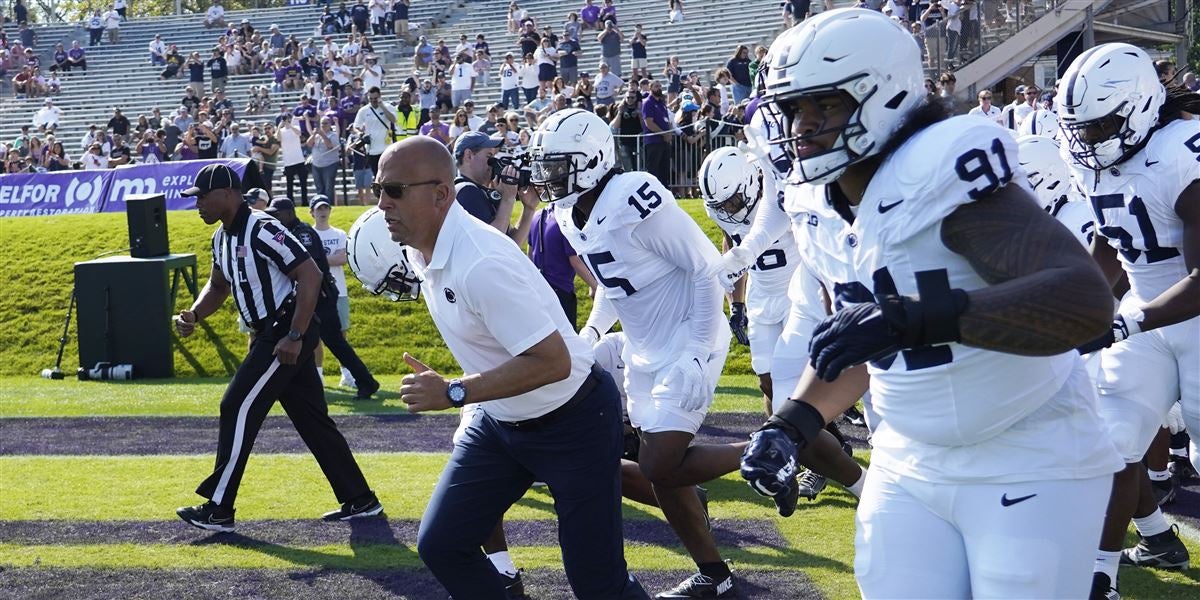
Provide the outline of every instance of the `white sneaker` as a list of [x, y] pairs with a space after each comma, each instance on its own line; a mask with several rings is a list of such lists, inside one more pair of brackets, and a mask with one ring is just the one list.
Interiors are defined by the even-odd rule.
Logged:
[[341, 378], [339, 384], [340, 387], [346, 388], [357, 389], [356, 383], [353, 377], [346, 368], [341, 369]]

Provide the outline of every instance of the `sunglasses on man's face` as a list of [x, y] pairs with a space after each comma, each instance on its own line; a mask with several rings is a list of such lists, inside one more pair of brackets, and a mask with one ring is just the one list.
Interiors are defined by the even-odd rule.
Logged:
[[421, 182], [410, 183], [390, 182], [373, 182], [370, 187], [371, 194], [377, 200], [381, 199], [382, 194], [386, 194], [389, 198], [397, 199], [401, 199], [406, 189], [419, 186], [430, 185], [437, 185], [439, 181], [430, 180]]

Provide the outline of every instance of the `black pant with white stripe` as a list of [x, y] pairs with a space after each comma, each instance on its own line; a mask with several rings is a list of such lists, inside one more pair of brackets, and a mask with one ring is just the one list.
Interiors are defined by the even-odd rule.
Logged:
[[345, 503], [369, 491], [368, 485], [345, 439], [329, 416], [321, 377], [316, 368], [313, 352], [320, 340], [318, 320], [313, 320], [304, 336], [302, 349], [296, 364], [282, 365], [274, 355], [274, 346], [289, 330], [291, 318], [289, 314], [275, 326], [256, 335], [247, 356], [234, 375], [221, 402], [218, 447], [214, 472], [198, 486], [197, 493], [225, 507], [233, 507], [248, 457], [261, 426], [274, 402], [278, 399], [301, 437], [312, 453], [330, 484], [339, 503]]

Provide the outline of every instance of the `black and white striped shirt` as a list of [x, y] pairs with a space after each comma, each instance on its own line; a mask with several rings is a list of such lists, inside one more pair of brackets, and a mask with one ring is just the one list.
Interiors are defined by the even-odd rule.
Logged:
[[296, 284], [286, 274], [311, 257], [305, 249], [279, 221], [262, 211], [252, 210], [243, 204], [229, 230], [219, 226], [212, 237], [213, 269], [219, 270], [230, 284], [235, 304], [244, 321], [255, 329], [270, 326], [282, 305], [293, 292]]

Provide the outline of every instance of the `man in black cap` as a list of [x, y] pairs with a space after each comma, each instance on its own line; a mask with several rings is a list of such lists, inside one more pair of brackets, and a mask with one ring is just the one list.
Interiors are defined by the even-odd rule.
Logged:
[[[360, 359], [343, 334], [337, 308], [338, 288], [332, 276], [325, 251], [319, 235], [310, 225], [297, 218], [294, 203], [286, 197], [279, 197], [272, 200], [265, 212], [279, 220], [304, 247], [321, 271], [323, 284], [316, 304], [315, 313], [319, 321], [320, 338], [342, 365], [348, 369], [357, 385], [357, 398], [369, 399], [381, 386]], [[314, 210], [320, 202], [330, 206], [328, 198], [322, 194], [313, 197]]]
[[322, 272], [305, 249], [273, 216], [251, 209], [243, 199], [239, 176], [226, 165], [214, 164], [201, 169], [190, 189], [184, 190], [181, 195], [195, 198], [200, 217], [208, 224], [221, 223], [212, 237], [213, 262], [210, 277], [196, 302], [176, 316], [173, 323], [180, 337], [191, 336], [197, 323], [217, 311], [231, 293], [242, 319], [256, 332], [248, 354], [235, 373], [221, 401], [219, 435], [215, 469], [199, 486], [196, 493], [210, 500], [200, 505], [176, 509], [177, 514], [192, 526], [211, 531], [228, 533], [234, 530], [234, 501], [248, 457], [258, 432], [272, 405], [278, 398], [331, 485], [342, 508], [324, 514], [324, 520], [347, 520], [379, 514], [383, 509], [355, 461], [347, 443], [328, 414], [322, 380], [313, 363], [313, 350], [319, 342], [318, 324], [313, 314], [322, 285]]

